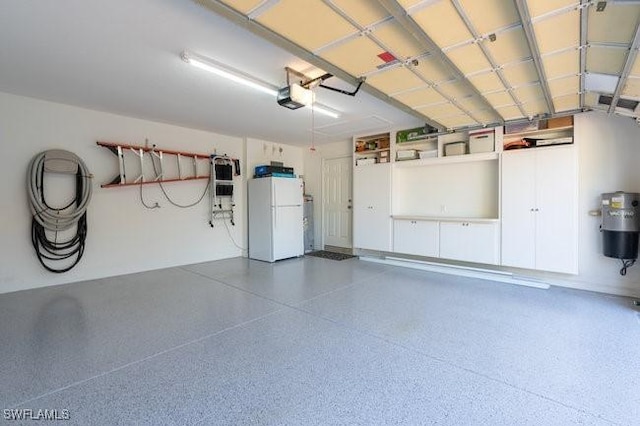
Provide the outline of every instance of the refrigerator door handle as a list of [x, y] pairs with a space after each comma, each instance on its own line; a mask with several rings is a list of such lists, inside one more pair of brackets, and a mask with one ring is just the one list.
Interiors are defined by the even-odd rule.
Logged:
[[278, 212], [277, 193], [277, 186], [272, 183], [273, 194], [274, 210], [274, 229], [277, 228], [277, 216]]

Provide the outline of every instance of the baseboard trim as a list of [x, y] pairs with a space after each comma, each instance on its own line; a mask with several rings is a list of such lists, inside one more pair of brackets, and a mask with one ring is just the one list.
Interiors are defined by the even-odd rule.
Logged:
[[461, 276], [511, 284], [541, 289], [550, 289], [550, 283], [534, 278], [518, 276], [506, 271], [499, 271], [465, 266], [441, 264], [431, 262], [393, 257], [385, 257], [381, 258], [365, 256], [360, 256], [361, 260], [370, 262], [410, 268], [451, 275]]

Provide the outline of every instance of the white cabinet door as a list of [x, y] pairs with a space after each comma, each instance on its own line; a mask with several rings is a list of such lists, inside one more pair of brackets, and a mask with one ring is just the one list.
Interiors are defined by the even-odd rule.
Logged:
[[536, 160], [537, 171], [536, 176], [536, 269], [555, 272], [577, 273], [577, 160], [574, 146], [564, 146], [538, 150]]
[[393, 251], [397, 253], [409, 254], [430, 257], [439, 257], [439, 223], [436, 221], [408, 220], [394, 220], [394, 244]]
[[536, 203], [535, 196], [536, 168], [535, 150], [522, 150], [515, 152], [504, 153], [502, 157], [502, 252], [502, 265], [532, 269], [535, 268], [535, 207]]
[[391, 181], [391, 164], [377, 164], [376, 165], [360, 166], [354, 168], [353, 197], [353, 233], [354, 247], [373, 250], [390, 251], [391, 247], [391, 195], [390, 191]]
[[499, 261], [499, 240], [498, 223], [453, 222], [440, 222], [440, 257], [449, 259], [488, 264], [497, 264]]
[[555, 272], [577, 273], [577, 160], [574, 145], [557, 147], [539, 148], [503, 154], [502, 165], [502, 265]]

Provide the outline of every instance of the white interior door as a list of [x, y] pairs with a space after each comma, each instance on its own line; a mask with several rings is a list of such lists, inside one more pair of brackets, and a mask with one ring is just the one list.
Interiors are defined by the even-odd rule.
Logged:
[[323, 176], [323, 192], [324, 244], [328, 245], [348, 248], [352, 247], [352, 159], [349, 157], [330, 159], [324, 161]]

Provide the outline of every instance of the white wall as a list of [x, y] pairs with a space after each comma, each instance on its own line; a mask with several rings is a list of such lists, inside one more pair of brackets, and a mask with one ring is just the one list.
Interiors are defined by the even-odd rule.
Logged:
[[599, 228], [601, 218], [590, 216], [588, 211], [600, 209], [600, 194], [620, 190], [628, 192], [640, 192], [640, 127], [631, 119], [592, 112], [575, 116], [575, 135], [579, 156], [579, 275], [563, 277], [548, 275], [548, 280], [561, 285], [621, 295], [640, 296], [640, 264], [629, 269], [626, 276], [619, 276], [620, 260], [603, 257], [601, 235]]
[[270, 164], [271, 161], [282, 162], [285, 166], [294, 168], [294, 172], [298, 175], [304, 175], [304, 165], [303, 154], [304, 148], [262, 140], [247, 138], [247, 165], [248, 169], [246, 174], [249, 178], [253, 177], [255, 167], [259, 165]]
[[316, 151], [304, 150], [305, 189], [306, 193], [314, 197], [314, 242], [316, 249], [322, 249], [322, 205], [323, 201], [322, 186], [322, 174], [323, 160], [348, 156], [352, 157], [352, 143], [348, 141], [325, 144], [316, 147]]
[[405, 215], [441, 217], [459, 217], [498, 218], [499, 205], [497, 188], [499, 184], [499, 166], [497, 160], [467, 163], [434, 164], [428, 167], [396, 167], [393, 172], [393, 189], [392, 194], [394, 215]]
[[[117, 172], [116, 157], [106, 149], [95, 144], [98, 139], [133, 144], [144, 144], [145, 139], [161, 148], [206, 153], [217, 152], [243, 159], [243, 139], [95, 111], [0, 93], [0, 151], [2, 160], [0, 194], [0, 292], [5, 292], [212, 260], [242, 255], [242, 251], [233, 244], [222, 222], [216, 223], [214, 229], [209, 226], [208, 196], [194, 208], [180, 209], [169, 204], [162, 196], [157, 185], [147, 185], [142, 189], [147, 203], [157, 202], [163, 207], [153, 210], [144, 209], [139, 200], [140, 186], [104, 189], [99, 186], [110, 180]], [[26, 174], [28, 163], [35, 154], [53, 148], [67, 149], [80, 156], [93, 174], [93, 198], [88, 210], [88, 237], [84, 257], [74, 269], [64, 274], [53, 274], [43, 269], [39, 263], [30, 242], [31, 218], [27, 203]], [[164, 187], [177, 202], [185, 204], [195, 200], [203, 193], [207, 180], [167, 183]], [[244, 195], [246, 173], [235, 185], [237, 205], [236, 226], [228, 229], [239, 245], [244, 247], [243, 237], [246, 225]]]

